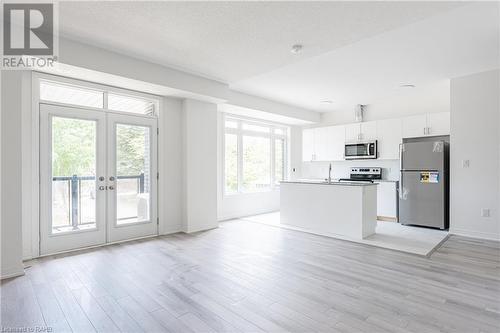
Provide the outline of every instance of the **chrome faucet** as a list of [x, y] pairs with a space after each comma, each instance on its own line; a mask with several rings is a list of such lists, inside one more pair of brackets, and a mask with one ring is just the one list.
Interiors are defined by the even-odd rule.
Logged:
[[329, 167], [329, 173], [328, 178], [328, 182], [330, 185], [332, 181], [331, 176], [332, 169], [332, 165], [330, 162]]

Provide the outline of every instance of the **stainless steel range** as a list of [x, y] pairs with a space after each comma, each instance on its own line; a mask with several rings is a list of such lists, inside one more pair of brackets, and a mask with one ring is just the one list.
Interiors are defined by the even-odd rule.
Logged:
[[342, 178], [338, 181], [347, 181], [351, 182], [353, 181], [372, 182], [382, 179], [382, 168], [378, 167], [351, 167], [350, 172], [350, 178]]

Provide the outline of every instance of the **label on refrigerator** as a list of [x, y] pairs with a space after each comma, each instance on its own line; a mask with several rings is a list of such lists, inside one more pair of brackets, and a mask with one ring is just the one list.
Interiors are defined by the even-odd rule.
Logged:
[[423, 183], [439, 183], [439, 172], [420, 172], [420, 182]]

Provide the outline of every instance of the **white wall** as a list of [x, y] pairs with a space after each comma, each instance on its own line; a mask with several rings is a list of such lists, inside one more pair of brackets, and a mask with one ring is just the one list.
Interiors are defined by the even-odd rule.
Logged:
[[165, 97], [162, 101], [162, 112], [160, 115], [161, 128], [159, 136], [159, 170], [160, 174], [159, 185], [159, 215], [160, 219], [159, 230], [159, 234], [166, 234], [181, 231], [183, 226], [183, 179], [184, 175], [183, 164], [182, 111], [182, 100], [173, 98]]
[[183, 230], [188, 233], [218, 227], [217, 215], [217, 105], [194, 100], [186, 99], [183, 103], [182, 119], [183, 123], [183, 151], [184, 189]]
[[[450, 112], [450, 81], [447, 79], [441, 81], [413, 88], [397, 88], [394, 92], [392, 96], [384, 98], [367, 105], [364, 120], [369, 121], [382, 119], [397, 118], [416, 114], [440, 112]], [[322, 125], [329, 124], [343, 124], [355, 122], [354, 116], [355, 104], [351, 108], [345, 109], [345, 108], [322, 114]], [[359, 104], [363, 104], [361, 100]]]
[[[452, 233], [475, 237], [494, 239], [500, 239], [499, 203], [500, 179], [500, 127], [499, 78], [500, 72], [495, 70], [457, 78], [451, 80], [451, 126], [450, 149], [451, 185], [451, 214], [450, 229]], [[491, 217], [481, 217], [481, 208], [489, 208], [491, 212]], [[462, 168], [462, 160], [470, 160], [470, 168]]]
[[1, 212], [0, 231], [0, 260], [1, 262], [0, 273], [1, 278], [23, 274], [22, 253], [22, 222], [21, 218], [22, 210], [22, 201], [21, 192], [22, 184], [21, 155], [22, 147], [21, 126], [22, 104], [22, 90], [23, 72], [19, 71], [2, 71], [2, 75], [1, 93], [2, 97], [1, 106], [1, 150], [2, 156], [1, 177], [2, 181], [1, 192], [2, 208]]

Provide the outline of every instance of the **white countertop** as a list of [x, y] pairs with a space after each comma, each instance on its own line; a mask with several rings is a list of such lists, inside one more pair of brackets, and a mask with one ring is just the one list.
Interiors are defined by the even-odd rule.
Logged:
[[330, 184], [326, 181], [318, 180], [297, 180], [293, 181], [292, 180], [288, 181], [281, 181], [281, 183], [302, 184], [324, 185], [345, 186], [376, 186], [379, 184], [375, 183], [353, 182], [349, 182], [345, 181], [341, 182], [332, 180]]

